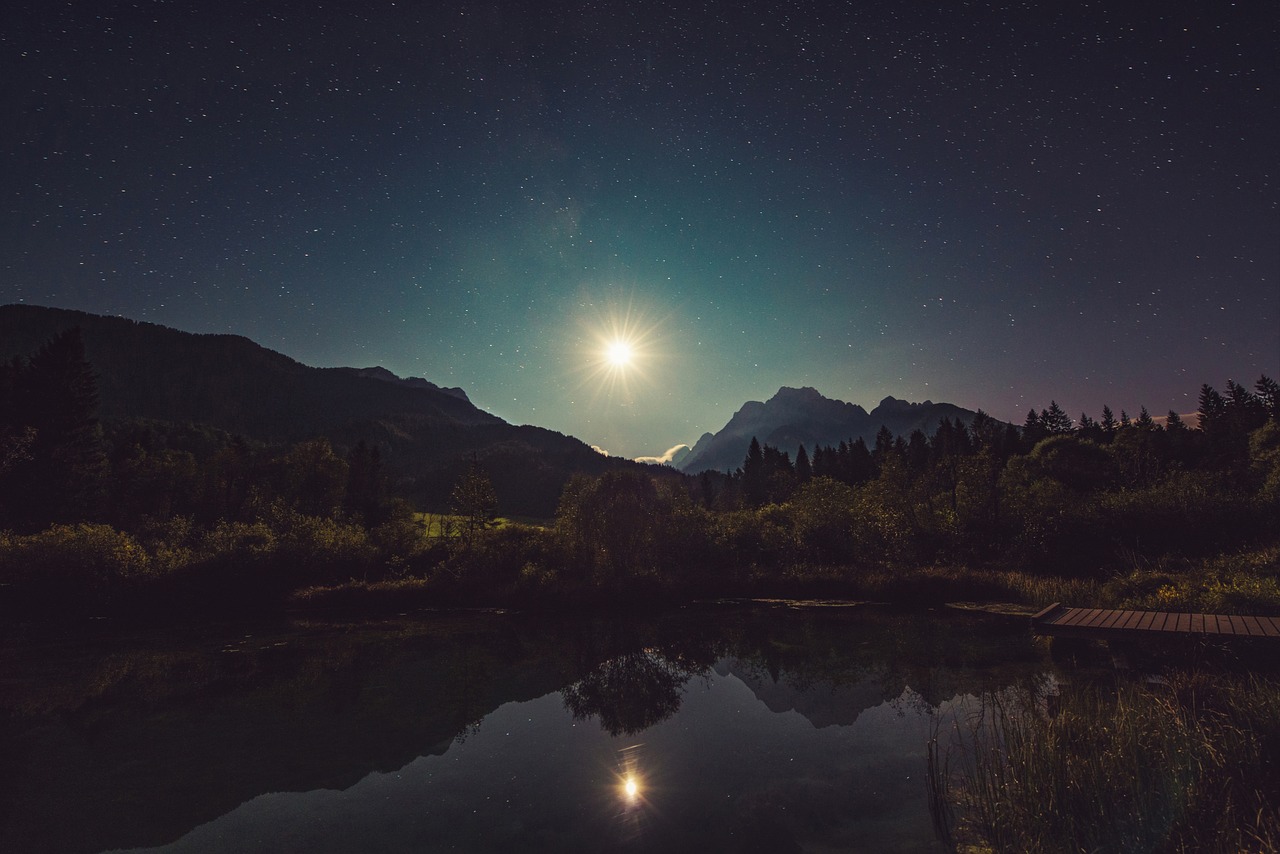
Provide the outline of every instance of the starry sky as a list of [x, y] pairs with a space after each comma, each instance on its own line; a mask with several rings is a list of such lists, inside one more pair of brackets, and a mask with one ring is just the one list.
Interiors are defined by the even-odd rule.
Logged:
[[[951, 402], [1016, 422], [1055, 399], [1069, 413], [1194, 411], [1200, 386], [1280, 374], [1280, 116], [1279, 6], [1273, 2], [1066, 3], [604, 2], [388, 2], [17, 0], [0, 25], [0, 300], [123, 315], [191, 331], [240, 333], [311, 366], [373, 366], [465, 389], [476, 404], [508, 420], [567, 432], [619, 456], [651, 455], [720, 428], [743, 402], [802, 385], [871, 409], [883, 396]], [[611, 367], [604, 354], [614, 335], [631, 341], [633, 362]]]

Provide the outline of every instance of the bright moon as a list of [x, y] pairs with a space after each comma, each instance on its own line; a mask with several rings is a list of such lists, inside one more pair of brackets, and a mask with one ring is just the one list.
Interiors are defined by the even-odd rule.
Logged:
[[653, 385], [655, 380], [649, 372], [662, 362], [662, 354], [656, 348], [661, 339], [659, 335], [660, 325], [657, 321], [649, 321], [634, 309], [617, 310], [604, 306], [600, 314], [580, 319], [584, 331], [578, 338], [581, 348], [574, 352], [582, 359], [575, 362], [583, 378], [582, 385], [594, 385], [597, 402], [601, 399], [628, 406], [636, 401], [631, 386], [636, 384]]
[[616, 367], [624, 367], [630, 364], [632, 357], [632, 350], [629, 344], [623, 341], [615, 341], [609, 345], [607, 352], [607, 358], [610, 364]]

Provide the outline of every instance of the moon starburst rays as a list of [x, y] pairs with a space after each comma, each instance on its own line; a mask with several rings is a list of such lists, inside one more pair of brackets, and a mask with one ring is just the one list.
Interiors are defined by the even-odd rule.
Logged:
[[659, 348], [659, 323], [648, 319], [631, 307], [621, 311], [616, 310], [583, 321], [586, 333], [581, 353], [582, 386], [590, 387], [597, 402], [602, 399], [627, 406], [633, 402], [636, 384], [650, 384], [654, 382], [653, 371], [661, 359]]

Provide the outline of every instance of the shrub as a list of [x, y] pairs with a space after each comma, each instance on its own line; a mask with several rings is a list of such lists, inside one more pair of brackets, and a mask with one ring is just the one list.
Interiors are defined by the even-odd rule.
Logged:
[[121, 590], [146, 578], [150, 570], [150, 560], [145, 550], [134, 538], [107, 525], [81, 523], [55, 526], [28, 536], [0, 535], [0, 581], [9, 586], [11, 604], [18, 608], [24, 606], [41, 611], [56, 610], [97, 613], [104, 611]]
[[364, 528], [360, 525], [338, 521], [332, 518], [289, 513], [275, 520], [277, 543], [277, 562], [282, 573], [296, 586], [337, 581], [362, 575], [370, 564], [375, 552]]
[[717, 575], [723, 578], [732, 577], [752, 569], [774, 569], [784, 564], [792, 548], [793, 536], [789, 528], [790, 520], [784, 512], [774, 504], [754, 510], [727, 511], [715, 514], [710, 523], [709, 535], [717, 562]]
[[1105, 529], [1113, 542], [1145, 555], [1176, 553], [1204, 555], [1225, 550], [1233, 550], [1272, 533], [1267, 529], [1260, 504], [1222, 476], [1203, 473], [1175, 472], [1158, 485], [1141, 489], [1122, 490], [1104, 495], [1100, 503]]
[[529, 573], [528, 568], [548, 568], [558, 563], [559, 553], [554, 538], [547, 529], [512, 522], [503, 527], [476, 532], [468, 545], [457, 548], [443, 565], [441, 579], [458, 588], [483, 591], [488, 595], [501, 597], [504, 593], [510, 594]]
[[850, 560], [854, 552], [854, 540], [853, 533], [855, 493], [851, 487], [827, 477], [818, 477], [803, 485], [793, 496], [787, 507], [798, 548], [813, 561], [836, 563]]

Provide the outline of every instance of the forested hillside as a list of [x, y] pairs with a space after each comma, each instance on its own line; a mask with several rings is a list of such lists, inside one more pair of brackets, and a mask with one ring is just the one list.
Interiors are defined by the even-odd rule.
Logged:
[[[148, 455], [149, 465], [159, 465], [157, 454], [190, 454], [201, 464], [234, 438], [245, 447], [275, 447], [324, 438], [340, 456], [362, 444], [378, 451], [383, 475], [397, 492], [425, 508], [446, 509], [451, 486], [473, 457], [478, 458], [499, 482], [501, 508], [508, 514], [550, 516], [562, 487], [573, 472], [598, 473], [631, 463], [602, 457], [577, 439], [537, 427], [513, 426], [471, 404], [461, 389], [443, 389], [423, 379], [401, 380], [383, 369], [313, 368], [237, 336], [193, 334], [130, 320], [34, 306], [0, 306], [0, 358], [21, 361], [74, 329], [83, 349], [72, 355], [61, 348], [34, 361], [20, 386], [30, 390], [49, 382], [50, 360], [82, 360], [95, 385], [95, 418], [101, 421], [114, 456], [126, 455], [130, 447]], [[15, 400], [9, 422], [21, 427], [23, 402]], [[183, 485], [172, 488], [188, 502], [196, 501], [198, 492]], [[171, 473], [170, 478], [181, 485], [183, 476]]]
[[[1057, 599], [1232, 613], [1280, 611], [1280, 387], [1264, 376], [1250, 388], [1229, 380], [1224, 393], [1202, 386], [1195, 429], [1171, 412], [1159, 423], [1146, 411], [1071, 419], [1055, 404], [1029, 414], [1020, 429], [976, 412], [968, 424], [943, 418], [931, 433], [879, 431], [870, 444], [858, 438], [789, 453], [754, 437], [735, 472], [684, 476], [668, 468], [610, 460], [579, 442], [536, 428], [423, 416], [422, 433], [397, 442], [393, 435], [412, 420], [376, 421], [386, 432], [362, 432], [358, 421], [296, 441], [263, 441], [208, 424], [137, 418], [100, 419], [99, 381], [80, 330], [73, 327], [0, 368], [0, 580], [10, 614], [135, 614], [331, 605], [398, 608], [455, 603], [533, 605], [755, 595], [863, 596], [921, 602], [981, 598], [1037, 603]], [[510, 507], [546, 508], [543, 524], [498, 523]], [[415, 478], [398, 475], [418, 451], [437, 467]], [[395, 389], [384, 377], [361, 380]]]

